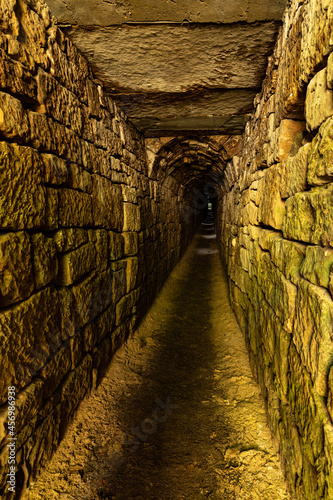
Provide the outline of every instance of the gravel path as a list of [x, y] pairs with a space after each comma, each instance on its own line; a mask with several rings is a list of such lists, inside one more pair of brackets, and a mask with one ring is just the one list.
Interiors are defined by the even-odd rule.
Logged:
[[103, 499], [122, 500], [204, 500], [277, 500], [288, 499], [278, 457], [274, 451], [259, 390], [251, 374], [245, 343], [229, 303], [226, 277], [220, 263], [213, 226], [205, 223], [197, 234], [184, 257], [174, 270], [147, 316], [135, 334], [116, 354], [102, 383], [80, 407], [77, 417], [47, 468], [26, 494], [26, 500], [99, 500]]

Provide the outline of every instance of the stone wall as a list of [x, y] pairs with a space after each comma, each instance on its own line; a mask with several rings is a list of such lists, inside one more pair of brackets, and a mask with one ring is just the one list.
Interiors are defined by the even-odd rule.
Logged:
[[228, 164], [221, 188], [219, 211], [219, 238], [222, 254], [228, 268], [231, 301], [247, 340], [253, 369], [257, 376], [266, 402], [272, 429], [281, 450], [292, 498], [312, 500], [333, 498], [333, 286], [333, 149], [333, 3], [329, 0], [293, 0], [286, 13], [274, 54], [269, 60], [266, 77], [261, 94], [255, 99], [255, 111], [245, 131], [243, 151]]
[[8, 451], [7, 442], [7, 386], [16, 386], [16, 427], [17, 491], [18, 495], [53, 453], [80, 401], [100, 379], [114, 352], [139, 322], [193, 235], [198, 219], [182, 218], [182, 209], [187, 200], [178, 197], [179, 186], [159, 183], [148, 177], [144, 141], [106, 94], [75, 47], [53, 23], [46, 6], [38, 0], [0, 0], [0, 322], [0, 358], [1, 362], [0, 401], [0, 459], [1, 468], [0, 495], [5, 500]]

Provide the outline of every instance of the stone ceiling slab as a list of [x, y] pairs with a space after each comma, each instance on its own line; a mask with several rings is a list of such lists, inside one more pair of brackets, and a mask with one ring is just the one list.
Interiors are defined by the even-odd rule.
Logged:
[[232, 23], [242, 21], [248, 22], [261, 21], [281, 20], [287, 0], [160, 0], [47, 0], [53, 13], [57, 18], [59, 23], [86, 26], [96, 25], [105, 26], [119, 25], [130, 22], [139, 23], [171, 22], [176, 23], [188, 22], [193, 23]]
[[80, 27], [74, 28], [69, 32], [71, 38], [82, 53], [86, 55], [91, 62], [96, 76], [101, 79], [109, 92], [179, 92], [185, 92], [195, 88], [260, 88], [265, 71], [268, 56], [272, 50], [278, 30], [279, 24], [274, 22], [250, 25], [242, 24], [221, 26], [217, 25], [188, 25], [184, 26], [156, 25], [146, 25], [88, 29]]
[[254, 99], [260, 88], [256, 89], [236, 89], [194, 90], [189, 92], [179, 93], [162, 93], [112, 94], [126, 114], [131, 115], [132, 118], [142, 118], [146, 117], [157, 118], [185, 117], [204, 116], [220, 116], [221, 114], [228, 115], [251, 113]]
[[265, 73], [268, 57], [272, 52], [279, 28], [286, 0], [154, 0], [47, 0], [53, 14], [57, 19], [58, 23], [88, 60], [96, 77], [137, 127], [149, 138], [164, 134], [188, 134], [195, 133], [228, 134], [241, 133], [252, 109], [254, 96], [260, 89]]
[[212, 117], [208, 116], [196, 117], [172, 118], [168, 119], [149, 118], [135, 119], [131, 120], [138, 129], [142, 131], [145, 137], [156, 137], [168, 135], [180, 135], [184, 136], [213, 134], [220, 135], [226, 134], [231, 135], [241, 134], [250, 116], [243, 114], [241, 115], [228, 115]]

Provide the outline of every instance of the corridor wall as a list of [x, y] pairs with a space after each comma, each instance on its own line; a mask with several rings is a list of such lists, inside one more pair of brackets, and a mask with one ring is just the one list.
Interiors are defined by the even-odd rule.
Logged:
[[273, 55], [269, 60], [266, 77], [261, 93], [255, 98], [255, 110], [245, 132], [243, 150], [227, 165], [225, 178], [221, 186], [218, 221], [221, 252], [228, 268], [231, 301], [248, 343], [253, 369], [257, 376], [265, 399], [273, 433], [281, 450], [292, 498], [313, 500], [333, 498], [333, 270], [333, 119], [333, 3], [326, 0], [293, 0], [285, 13], [280, 35]]
[[0, 318], [0, 461], [1, 465], [0, 496], [4, 499], [12, 496], [8, 489], [8, 469], [7, 388], [14, 386], [16, 397], [16, 490], [17, 498], [54, 452], [81, 400], [98, 383], [116, 350], [133, 330], [147, 310], [169, 273], [184, 251], [196, 228], [200, 215], [182, 217], [187, 200], [178, 196], [178, 183], [159, 182], [148, 177], [143, 138], [106, 94], [81, 54], [55, 25], [46, 5], [40, 0], [1, 0], [0, 5]]

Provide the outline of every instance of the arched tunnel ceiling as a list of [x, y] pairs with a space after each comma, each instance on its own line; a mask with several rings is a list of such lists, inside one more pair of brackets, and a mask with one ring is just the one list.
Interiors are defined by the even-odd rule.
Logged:
[[136, 126], [148, 137], [209, 133], [214, 134], [241, 134], [252, 108], [254, 96], [260, 88], [265, 72], [268, 57], [272, 51], [287, 0], [72, 0], [46, 0], [58, 22], [89, 61], [97, 77]]
[[184, 137], [153, 139], [146, 139], [146, 147], [148, 159], [148, 164], [149, 176], [157, 180], [162, 183], [166, 183], [171, 189], [175, 189], [178, 195], [179, 186], [190, 192], [193, 188], [201, 187], [204, 185], [211, 186], [222, 181], [224, 169], [227, 163], [233, 156], [239, 152], [242, 146], [242, 136], [219, 136], [203, 137], [199, 138], [188, 138]]

